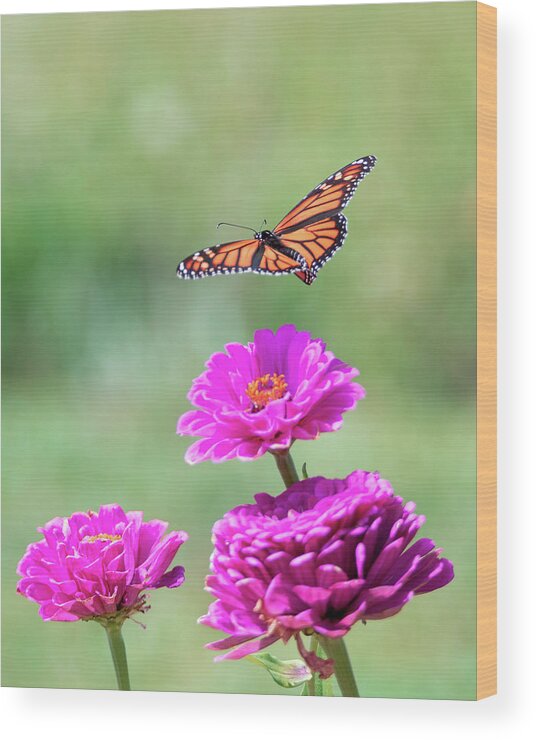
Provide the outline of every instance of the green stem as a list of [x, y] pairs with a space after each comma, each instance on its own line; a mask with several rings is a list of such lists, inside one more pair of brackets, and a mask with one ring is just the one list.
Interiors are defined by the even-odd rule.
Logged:
[[358, 697], [360, 696], [354, 676], [346, 647], [342, 638], [332, 639], [319, 636], [320, 643], [325, 651], [327, 656], [334, 661], [335, 675], [341, 691], [343, 697]]
[[114, 665], [118, 687], [119, 690], [127, 691], [130, 690], [130, 685], [127, 660], [125, 646], [121, 632], [122, 625], [108, 618], [103, 625], [105, 628], [112, 657]]
[[[314, 673], [312, 677], [307, 683], [309, 696], [316, 696], [316, 683], [315, 685], [316, 677]], [[311, 637], [310, 650], [316, 654], [318, 647], [318, 638], [316, 634]]]
[[275, 458], [279, 472], [287, 488], [300, 480], [297, 473], [294, 463], [289, 450], [286, 450], [278, 453], [272, 453]]

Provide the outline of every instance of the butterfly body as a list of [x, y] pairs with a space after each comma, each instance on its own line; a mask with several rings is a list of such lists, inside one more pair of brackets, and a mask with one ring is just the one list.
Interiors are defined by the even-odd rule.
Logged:
[[316, 279], [318, 271], [342, 245], [347, 234], [347, 220], [341, 212], [353, 195], [359, 183], [374, 166], [376, 159], [372, 155], [352, 162], [325, 179], [287, 214], [274, 229], [255, 232], [251, 238], [218, 245], [196, 252], [180, 263], [177, 269], [177, 276], [184, 279], [196, 279], [219, 274], [251, 272], [275, 275], [294, 274], [308, 286]]
[[252, 271], [261, 264], [265, 251], [265, 247], [272, 249], [289, 258], [294, 260], [307, 269], [307, 263], [305, 259], [299, 252], [284, 245], [278, 235], [268, 229], [263, 231], [255, 233], [255, 237], [259, 242], [259, 246], [255, 255], [252, 261]]

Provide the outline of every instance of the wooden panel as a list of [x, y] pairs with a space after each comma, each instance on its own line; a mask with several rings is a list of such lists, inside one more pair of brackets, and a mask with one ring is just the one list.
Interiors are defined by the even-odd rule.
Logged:
[[477, 699], [496, 694], [496, 174], [496, 8], [476, 3], [477, 35], [477, 320], [477, 514]]

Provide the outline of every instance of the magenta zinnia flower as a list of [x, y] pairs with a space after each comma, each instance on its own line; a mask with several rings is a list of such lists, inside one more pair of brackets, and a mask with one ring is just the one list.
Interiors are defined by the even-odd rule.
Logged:
[[234, 458], [247, 460], [256, 458], [267, 452], [277, 453], [289, 449], [295, 439], [315, 439], [322, 432], [337, 431], [342, 425], [342, 414], [354, 408], [366, 391], [358, 384], [352, 381], [360, 372], [335, 357], [332, 352], [326, 351], [324, 342], [296, 329], [293, 325], [283, 325], [275, 333], [267, 329], [256, 331], [253, 342], [244, 345], [233, 343], [226, 345], [226, 352], [213, 354], [206, 364], [207, 370], [194, 380], [187, 399], [198, 409], [184, 413], [178, 421], [177, 433], [202, 437], [187, 449], [186, 461], [192, 463], [208, 460], [220, 462]]
[[358, 620], [382, 619], [395, 615], [415, 596], [446, 586], [453, 578], [452, 563], [439, 557], [441, 552], [430, 539], [423, 538], [410, 545], [425, 519], [414, 514], [414, 503], [404, 504], [401, 498], [394, 495], [391, 485], [378, 474], [357, 470], [344, 479], [311, 478], [295, 484], [277, 497], [262, 493], [255, 496], [256, 504], [240, 506], [227, 513], [213, 528], [214, 550], [211, 559], [211, 574], [207, 577], [206, 588], [216, 599], [199, 622], [227, 633], [229, 637], [207, 645], [211, 649], [233, 649], [221, 658], [237, 659], [265, 648], [279, 639], [287, 642], [293, 635], [297, 638], [300, 651], [313, 670], [321, 670], [319, 660], [305, 650], [299, 633], [316, 634], [326, 638], [342, 638]]
[[158, 520], [143, 522], [143, 512], [135, 511], [125, 513], [118, 504], [102, 505], [99, 512], [76, 513], [67, 518], [54, 518], [39, 530], [45, 538], [29, 545], [16, 570], [22, 576], [16, 588], [22, 595], [40, 604], [39, 614], [44, 620], [71, 621], [110, 617], [128, 617], [132, 612], [146, 610], [144, 591], [163, 587], [176, 588], [184, 582], [184, 570], [181, 565], [167, 570], [180, 547], [189, 537], [184, 531], [172, 531], [164, 536], [168, 523]]

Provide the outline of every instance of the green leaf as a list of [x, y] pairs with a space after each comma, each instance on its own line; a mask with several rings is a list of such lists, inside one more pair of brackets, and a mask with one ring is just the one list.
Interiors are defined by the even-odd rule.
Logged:
[[266, 669], [276, 683], [284, 688], [294, 688], [306, 683], [312, 678], [312, 674], [306, 664], [300, 660], [289, 660], [283, 661], [269, 653], [265, 652], [247, 656], [247, 659], [251, 662], [259, 664]]
[[307, 470], [307, 464], [308, 463], [304, 462], [302, 468], [302, 475], [303, 479], [308, 479], [309, 477]]

